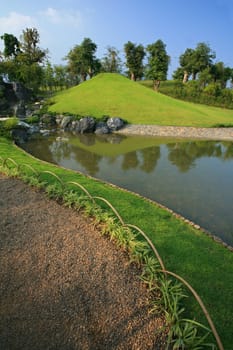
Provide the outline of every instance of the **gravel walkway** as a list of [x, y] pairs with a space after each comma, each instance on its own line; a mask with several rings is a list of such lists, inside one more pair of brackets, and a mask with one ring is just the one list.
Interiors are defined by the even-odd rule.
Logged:
[[128, 256], [107, 238], [101, 236], [97, 229], [94, 229], [92, 221], [73, 211], [45, 198], [43, 194], [32, 189], [17, 179], [7, 178], [0, 174], [0, 332], [0, 349], [9, 350], [41, 350], [52, 349], [73, 350], [77, 349], [84, 350], [130, 350], [164, 349], [164, 333], [160, 331], [164, 325], [164, 320], [149, 313], [149, 295], [145, 287], [138, 278], [140, 272], [136, 266], [129, 263]]
[[186, 127], [168, 126], [146, 125], [127, 125], [118, 132], [122, 134], [142, 135], [149, 136], [172, 137], [206, 139], [210, 139], [218, 141], [219, 140], [226, 140], [233, 141], [233, 127], [229, 128], [204, 128]]

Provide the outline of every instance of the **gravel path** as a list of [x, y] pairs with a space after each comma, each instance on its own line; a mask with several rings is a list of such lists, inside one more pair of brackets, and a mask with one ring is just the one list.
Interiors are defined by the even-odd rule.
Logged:
[[128, 256], [108, 239], [101, 236], [97, 229], [94, 229], [92, 221], [73, 211], [45, 198], [44, 194], [32, 189], [17, 179], [7, 178], [0, 174], [0, 332], [0, 349], [9, 350], [41, 350], [52, 349], [73, 350], [78, 349], [82, 350], [141, 349], [164, 349], [164, 333], [160, 332], [164, 324], [163, 319], [149, 313], [149, 295], [145, 287], [138, 278], [140, 272], [136, 266], [129, 263]]
[[173, 137], [189, 138], [208, 139], [217, 140], [215, 141], [222, 140], [226, 140], [233, 141], [233, 127], [229, 128], [204, 128], [186, 127], [168, 126], [146, 125], [127, 125], [118, 132], [124, 134], [141, 135], [150, 136]]

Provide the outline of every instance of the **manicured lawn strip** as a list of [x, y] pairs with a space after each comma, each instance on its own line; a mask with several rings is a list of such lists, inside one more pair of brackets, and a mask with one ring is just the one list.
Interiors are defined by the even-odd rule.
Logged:
[[110, 73], [102, 73], [92, 79], [72, 88], [59, 93], [53, 99], [55, 103], [48, 109], [53, 112], [62, 113], [66, 112], [74, 114], [85, 115], [91, 115], [97, 117], [102, 117], [103, 115], [116, 116], [123, 118], [132, 124], [148, 124], [185, 126], [210, 127], [219, 124], [233, 124], [233, 110], [229, 110], [197, 104], [187, 102], [172, 98], [156, 92], [136, 82], [133, 82], [126, 78], [118, 74]]
[[[230, 350], [233, 342], [232, 327], [233, 301], [232, 295], [233, 285], [233, 275], [232, 271], [233, 261], [233, 254], [225, 248], [211, 239], [201, 232], [190, 227], [190, 226], [179, 220], [163, 209], [138, 196], [69, 170], [65, 170], [33, 158], [3, 139], [0, 139], [0, 154], [3, 158], [10, 157], [20, 164], [24, 163], [31, 164], [37, 171], [50, 170], [57, 174], [65, 181], [76, 181], [85, 186], [92, 195], [102, 196], [111, 202], [119, 212], [125, 221], [125, 222], [137, 225], [145, 231], [152, 240], [159, 252], [165, 264], [166, 268], [184, 277], [197, 291], [202, 298], [216, 326], [226, 350]], [[204, 318], [198, 305], [193, 301], [189, 300], [187, 306], [190, 318], [194, 315], [198, 315], [197, 319], [203, 323]], [[43, 178], [47, 177], [43, 174]]]

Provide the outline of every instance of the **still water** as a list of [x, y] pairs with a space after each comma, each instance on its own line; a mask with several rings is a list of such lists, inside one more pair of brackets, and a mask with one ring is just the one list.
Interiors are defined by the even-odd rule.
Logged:
[[170, 139], [166, 138], [134, 136], [128, 137], [120, 135], [109, 135], [105, 136], [85, 135], [75, 136], [68, 134], [57, 135], [33, 140], [24, 145], [24, 149], [39, 158], [71, 169], [77, 170], [133, 191], [158, 202], [172, 209], [176, 212], [191, 220], [218, 236], [227, 243], [233, 246], [233, 142], [223, 141], [225, 142]]

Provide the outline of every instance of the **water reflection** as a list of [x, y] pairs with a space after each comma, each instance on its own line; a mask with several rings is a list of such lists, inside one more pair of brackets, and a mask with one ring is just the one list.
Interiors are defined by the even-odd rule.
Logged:
[[233, 142], [198, 141], [184, 141], [176, 139], [168, 140], [157, 138], [129, 137], [118, 135], [97, 136], [93, 135], [85, 135], [73, 136], [66, 134], [61, 136], [56, 136], [32, 141], [25, 145], [26, 150], [39, 158], [88, 174], [136, 192], [160, 202], [221, 237], [226, 242], [233, 245], [233, 186], [232, 182], [233, 174]]

